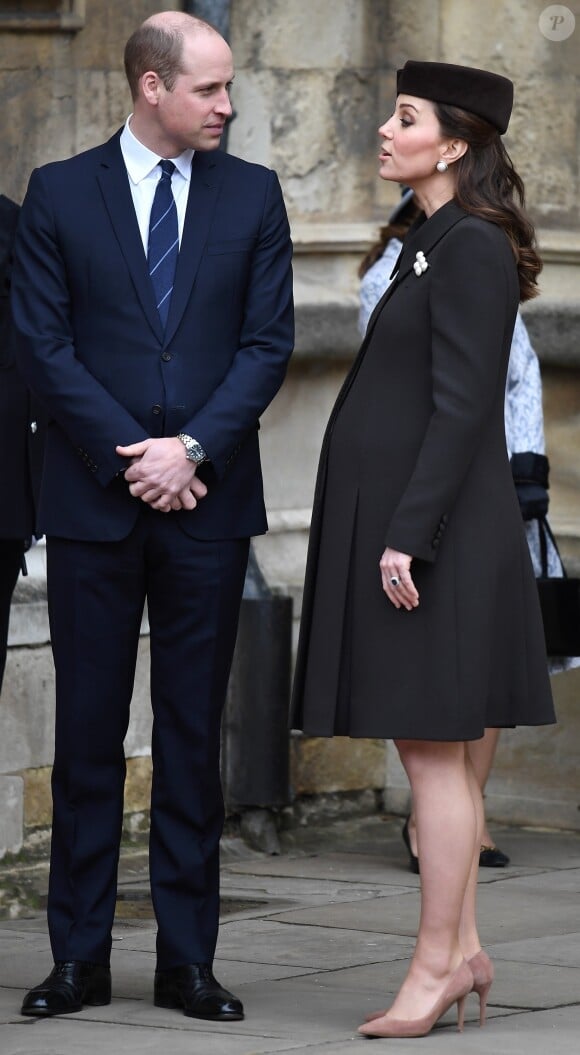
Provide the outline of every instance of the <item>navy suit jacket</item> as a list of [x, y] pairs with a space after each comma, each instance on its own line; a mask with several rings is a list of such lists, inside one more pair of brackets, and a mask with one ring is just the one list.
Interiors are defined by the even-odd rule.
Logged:
[[117, 132], [107, 143], [66, 161], [48, 164], [32, 173], [17, 232], [12, 302], [18, 337], [18, 360], [25, 379], [46, 405], [49, 419], [38, 528], [48, 535], [85, 540], [119, 540], [131, 531], [141, 507], [118, 472], [128, 464], [115, 453], [115, 446], [186, 431], [201, 443], [211, 460], [198, 471], [210, 490], [195, 510], [170, 513], [193, 538], [247, 537], [267, 530], [258, 445], [259, 418], [281, 385], [293, 344], [291, 246], [287, 217], [276, 173], [220, 152], [194, 153], [188, 202], [167, 328], [162, 332]]

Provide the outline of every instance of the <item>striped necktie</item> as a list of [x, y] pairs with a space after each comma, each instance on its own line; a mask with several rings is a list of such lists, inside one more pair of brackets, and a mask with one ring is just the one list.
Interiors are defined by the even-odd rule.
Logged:
[[150, 215], [148, 249], [148, 265], [156, 299], [157, 306], [163, 327], [166, 326], [174, 280], [176, 266], [179, 250], [179, 237], [177, 211], [172, 189], [171, 178], [176, 166], [170, 160], [160, 160], [160, 165], [162, 173], [157, 185]]

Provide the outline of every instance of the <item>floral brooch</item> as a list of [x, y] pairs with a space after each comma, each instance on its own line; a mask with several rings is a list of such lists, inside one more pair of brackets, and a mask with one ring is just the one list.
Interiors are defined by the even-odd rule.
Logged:
[[413, 269], [417, 277], [420, 277], [427, 269], [429, 265], [422, 250], [416, 253], [416, 258], [413, 265]]

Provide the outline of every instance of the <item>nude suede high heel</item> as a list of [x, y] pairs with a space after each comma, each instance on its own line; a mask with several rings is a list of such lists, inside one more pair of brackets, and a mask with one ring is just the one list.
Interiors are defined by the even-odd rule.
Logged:
[[474, 988], [474, 978], [468, 963], [464, 959], [448, 981], [444, 991], [428, 1014], [414, 1020], [390, 1019], [383, 1014], [359, 1027], [358, 1032], [366, 1037], [391, 1038], [406, 1038], [426, 1036], [433, 1028], [437, 1022], [449, 1009], [453, 1004], [457, 1002], [458, 1014], [458, 1031], [463, 1032], [465, 1004], [466, 997]]
[[474, 980], [473, 985], [473, 991], [479, 996], [480, 1006], [480, 1016], [479, 1023], [481, 1028], [485, 1024], [487, 1007], [488, 996], [494, 977], [494, 969], [493, 964], [488, 955], [482, 950], [481, 950], [468, 961], [468, 965], [473, 975]]

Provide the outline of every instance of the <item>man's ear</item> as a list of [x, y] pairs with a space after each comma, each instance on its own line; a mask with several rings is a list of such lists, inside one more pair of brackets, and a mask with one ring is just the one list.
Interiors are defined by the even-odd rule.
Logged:
[[144, 98], [150, 105], [157, 105], [159, 97], [160, 90], [162, 83], [157, 73], [153, 71], [147, 71], [142, 77], [140, 82], [141, 86], [141, 91]]

